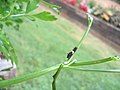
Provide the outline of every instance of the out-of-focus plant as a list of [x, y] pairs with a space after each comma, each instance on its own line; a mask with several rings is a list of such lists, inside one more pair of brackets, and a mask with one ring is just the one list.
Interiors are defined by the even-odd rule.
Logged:
[[4, 25], [8, 26], [12, 26], [17, 27], [14, 29], [18, 29], [20, 24], [23, 23], [23, 17], [27, 18], [31, 20], [29, 17], [41, 19], [47, 21], [53, 21], [57, 19], [56, 17], [49, 12], [45, 11], [44, 11], [37, 13], [30, 13], [39, 7], [39, 4], [40, 6], [42, 2], [43, 3], [50, 8], [54, 8], [58, 9], [59, 7], [60, 6], [53, 5], [48, 3], [43, 0], [1, 0], [0, 3], [0, 27], [2, 29]]
[[[53, 15], [52, 16], [51, 12], [45, 11], [41, 11], [34, 13], [32, 12], [37, 9], [41, 3], [52, 9], [58, 13], [59, 10], [57, 9], [61, 8], [59, 6], [48, 3], [43, 0], [1, 0], [0, 3], [0, 7], [1, 5], [0, 10], [0, 78], [6, 79], [5, 78], [5, 76], [3, 75], [7, 74], [8, 76], [8, 78], [11, 72], [8, 71], [10, 71], [12, 67], [17, 65], [17, 56], [16, 56], [14, 48], [11, 43], [9, 39], [5, 33], [4, 30], [4, 26], [7, 27], [14, 27], [15, 30], [19, 30], [20, 24], [23, 23], [25, 18], [32, 20], [30, 21], [35, 21], [37, 18], [45, 21], [54, 21], [58, 19]], [[13, 65], [13, 66], [11, 65], [12, 63]]]
[[0, 7], [1, 5], [0, 10], [0, 43], [1, 41], [0, 46], [1, 44], [0, 50], [5, 56], [5, 58], [10, 59], [15, 62], [17, 63], [17, 59], [15, 55], [14, 49], [11, 44], [9, 40], [6, 36], [4, 32], [4, 26], [9, 26], [7, 27], [11, 26], [15, 28], [17, 30], [19, 30], [19, 27], [22, 22], [23, 24], [23, 18], [27, 18], [33, 21], [37, 18], [45, 21], [53, 21], [57, 19], [56, 17], [49, 12], [48, 11], [44, 11], [37, 13], [30, 13], [33, 11], [38, 8], [41, 3], [45, 4], [46, 6], [50, 8], [54, 8], [56, 11], [59, 7], [60, 6], [53, 5], [42, 0], [1, 0], [0, 3]]
[[95, 1], [89, 1], [88, 4], [91, 9], [94, 7], [95, 7], [96, 3]]
[[[12, 61], [12, 63], [16, 63], [17, 65], [17, 57], [15, 53], [14, 47], [12, 45], [4, 32], [3, 26], [5, 25], [10, 26], [14, 26], [14, 22], [17, 26], [18, 24], [17, 28], [20, 28], [18, 27], [19, 25], [20, 23], [24, 22], [23, 18], [36, 18], [47, 21], [53, 21], [57, 19], [54, 15], [51, 15], [51, 13], [46, 11], [41, 12], [33, 14], [29, 13], [36, 9], [39, 5], [39, 3], [43, 3], [50, 8], [54, 9], [55, 10], [59, 8], [58, 6], [54, 5], [53, 5], [42, 0], [1, 0], [0, 3], [1, 7], [0, 8], [0, 19], [1, 23], [0, 28], [1, 26], [0, 35], [0, 52], [2, 52], [6, 59]], [[83, 41], [86, 37], [89, 32], [90, 29], [93, 23], [93, 19], [90, 14], [89, 15], [86, 11], [86, 14], [88, 18], [88, 27], [84, 34], [77, 45], [67, 54], [67, 58], [64, 59], [68, 61], [66, 61], [57, 65], [47, 68], [43, 70], [37, 70], [33, 72], [24, 74], [20, 76], [17, 76], [13, 78], [6, 80], [1, 80], [0, 83], [0, 88], [8, 87], [12, 85], [20, 83], [28, 80], [33, 79], [37, 77], [39, 77], [52, 71], [57, 70], [57, 71], [53, 76], [52, 90], [56, 90], [56, 81], [59, 74], [62, 69], [67, 68], [71, 69], [76, 69], [80, 71], [86, 71], [98, 72], [115, 73], [120, 73], [120, 70], [107, 70], [93, 69], [89, 69], [79, 68], [78, 66], [92, 65], [97, 64], [104, 63], [106, 62], [119, 60], [119, 57], [115, 56], [102, 59], [98, 60], [90, 61], [92, 60], [83, 62], [81, 61], [77, 61], [75, 58], [75, 56], [77, 52], [81, 46]]]

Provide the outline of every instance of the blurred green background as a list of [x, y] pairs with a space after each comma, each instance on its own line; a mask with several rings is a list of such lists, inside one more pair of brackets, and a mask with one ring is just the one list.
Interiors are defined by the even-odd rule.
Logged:
[[[70, 22], [67, 20], [61, 17], [56, 21], [52, 22], [47, 22], [39, 20], [33, 22], [26, 19], [24, 23], [20, 26], [20, 30], [18, 31], [15, 30], [11, 27], [6, 29], [7, 34], [16, 50], [17, 55], [19, 60], [18, 65], [18, 75], [19, 75], [36, 70], [40, 70], [51, 66], [65, 61], [66, 59], [66, 54], [77, 44], [84, 32], [85, 27], [81, 26], [78, 26], [74, 23]], [[120, 88], [120, 74], [113, 74], [101, 73], [87, 72], [75, 71], [77, 70], [63, 69], [57, 81], [57, 90], [119, 90]], [[77, 52], [76, 59], [81, 61], [98, 59], [111, 56], [118, 54], [113, 48], [103, 43], [102, 41], [95, 37], [91, 34], [89, 34], [79, 51]], [[52, 75], [56, 72], [52, 72], [44, 76], [16, 85], [10, 87], [10, 90], [51, 90]], [[120, 69], [120, 62], [117, 61], [113, 62], [97, 65], [86, 67], [83, 68], [92, 68], [111, 69]]]

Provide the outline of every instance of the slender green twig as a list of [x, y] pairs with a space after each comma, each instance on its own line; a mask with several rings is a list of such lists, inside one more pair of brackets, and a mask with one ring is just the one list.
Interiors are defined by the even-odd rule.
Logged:
[[0, 88], [6, 87], [16, 84], [29, 80], [34, 78], [39, 77], [50, 72], [59, 68], [59, 65], [54, 65], [56, 66], [53, 66], [49, 68], [42, 70], [37, 70], [31, 73], [28, 73], [14, 78], [13, 79], [5, 80], [0, 81]]
[[70, 63], [74, 57], [75, 55], [75, 54], [81, 46], [83, 41], [86, 37], [88, 34], [93, 23], [93, 17], [91, 17], [91, 16], [88, 12], [87, 17], [88, 15], [88, 28], [87, 29], [80, 40], [77, 46], [77, 49], [75, 53], [74, 51], [74, 53], [71, 57], [67, 62]]
[[11, 17], [18, 17], [27, 16], [27, 14], [23, 13], [25, 14], [21, 14], [11, 15]]
[[65, 68], [67, 68], [77, 70], [81, 71], [94, 72], [101, 72], [104, 73], [102, 72], [107, 73], [120, 73], [120, 70], [111, 70], [99, 69], [92, 69], [80, 68], [69, 66]]
[[76, 48], [78, 48], [76, 50], [70, 58], [70, 59], [67, 60], [69, 61], [63, 62], [67, 65], [69, 65], [70, 62], [71, 64], [73, 57], [74, 59], [75, 54], [81, 46], [83, 41], [86, 37], [88, 34], [93, 23], [93, 17], [90, 17], [92, 16], [88, 13], [87, 12], [88, 20], [88, 28], [87, 29], [80, 40]]
[[18, 17], [27, 16], [27, 14], [21, 14], [11, 15], [11, 11], [10, 10], [9, 14], [4, 17], [3, 16], [0, 20], [1, 21], [7, 18], [8, 17]]
[[90, 65], [103, 63], [107, 62], [112, 61], [120, 60], [120, 58], [117, 56], [113, 56], [115, 57], [111, 57], [103, 59], [91, 61], [82, 61], [84, 62], [80, 61], [79, 61], [70, 65], [71, 66], [79, 66]]
[[[64, 65], [68, 65], [72, 62], [73, 56], [74, 58], [75, 53], [74, 53], [67, 62], [65, 62], [59, 66], [59, 68], [55, 74], [54, 73], [53, 77], [52, 90], [56, 90], [56, 81], [59, 74], [61, 70], [64, 66]], [[93, 22], [93, 18], [88, 14], [87, 13], [88, 19], [88, 27], [86, 31], [82, 37], [82, 38], [79, 42], [78, 46], [77, 47], [77, 51], [79, 49], [82, 44], [83, 41], [88, 34], [88, 32], [89, 32]]]
[[58, 76], [59, 75], [61, 70], [62, 70], [63, 66], [63, 64], [61, 64], [58, 69], [57, 71], [53, 76], [52, 89], [52, 90], [56, 90], [56, 80]]

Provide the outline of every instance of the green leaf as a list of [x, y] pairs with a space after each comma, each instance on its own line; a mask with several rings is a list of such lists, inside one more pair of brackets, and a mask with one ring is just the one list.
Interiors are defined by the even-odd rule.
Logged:
[[5, 25], [9, 26], [8, 27], [13, 25], [14, 24], [10, 21], [6, 21], [5, 24]]
[[32, 15], [35, 17], [42, 20], [47, 21], [53, 21], [58, 19], [53, 15], [50, 14], [52, 13], [45, 11], [42, 12], [38, 14]]
[[20, 24], [24, 22], [23, 21], [22, 19], [17, 17], [18, 18], [15, 18], [11, 19], [15, 22]]
[[38, 7], [39, 1], [40, 0], [29, 0], [29, 1], [26, 8], [26, 13], [28, 13], [34, 10]]

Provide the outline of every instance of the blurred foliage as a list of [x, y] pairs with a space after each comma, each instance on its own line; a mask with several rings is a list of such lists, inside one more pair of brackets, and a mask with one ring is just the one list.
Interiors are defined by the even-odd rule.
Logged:
[[[65, 59], [67, 52], [71, 50], [78, 42], [84, 31], [83, 28], [80, 28], [80, 24], [78, 27], [74, 22], [70, 22], [62, 17], [55, 22], [49, 23], [51, 22], [45, 22], [42, 20], [36, 19], [35, 23], [25, 18], [25, 22], [21, 25], [19, 33], [18, 31], [12, 30], [14, 28], [10, 28], [10, 29], [7, 33], [16, 50], [16, 52], [18, 56], [19, 61], [18, 68], [18, 74], [20, 75], [31, 72], [37, 70], [41, 70], [52, 66], [65, 61]], [[58, 81], [57, 82], [57, 89], [60, 90], [77, 90], [81, 89], [88, 90], [101, 90], [99, 89], [112, 90], [110, 89], [116, 90], [120, 88], [120, 79], [119, 74], [109, 74], [103, 73], [87, 72], [83, 72], [75, 70], [63, 69], [62, 73], [61, 73]], [[85, 41], [85, 43], [83, 43], [81, 48], [78, 52], [75, 58], [76, 59], [81, 62], [89, 60], [100, 59], [104, 57], [107, 57], [118, 54], [113, 48], [103, 43], [102, 41], [95, 37], [91, 34], [89, 34]], [[12, 90], [51, 90], [51, 84], [53, 72], [49, 73], [44, 76], [19, 84], [15, 85], [10, 88]], [[87, 66], [83, 68], [96, 69], [115, 69], [119, 68], [120, 63], [115, 61], [112, 62], [93, 66], [87, 67], [89, 66]], [[9, 29], [7, 26], [6, 31]]]
[[118, 2], [120, 5], [120, 0], [112, 0]]
[[2, 55], [6, 55], [5, 56], [9, 61], [9, 59], [12, 60], [13, 64], [15, 62], [17, 65], [17, 57], [15, 53], [14, 49], [11, 43], [8, 38], [7, 38], [5, 33], [1, 30], [0, 31], [0, 51], [4, 54]]
[[90, 8], [91, 8], [95, 7], [96, 3], [95, 1], [89, 1], [88, 4]]
[[0, 42], [1, 40], [0, 52], [3, 52], [5, 56], [5, 58], [10, 59], [13, 61], [18, 62], [15, 60], [17, 60], [15, 55], [14, 48], [13, 49], [12, 45], [9, 40], [6, 36], [4, 32], [4, 26], [10, 27], [11, 26], [16, 30], [18, 31], [20, 27], [20, 23], [21, 25], [24, 21], [23, 20], [23, 18], [27, 18], [31, 20], [31, 21], [35, 21], [35, 17], [36, 18], [46, 21], [53, 21], [57, 19], [56, 17], [49, 12], [45, 11], [37, 13], [36, 15], [36, 13], [28, 14], [38, 8], [41, 3], [42, 3], [47, 6], [51, 8], [56, 8], [57, 10], [58, 6], [50, 4], [42, 0], [0, 0], [0, 27], [1, 28], [0, 33]]

